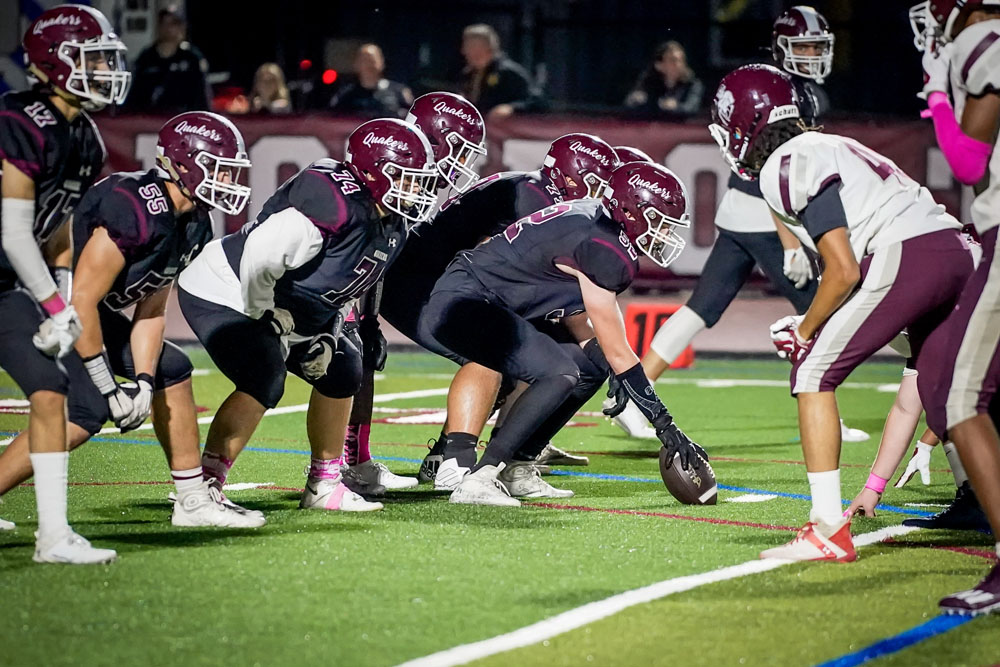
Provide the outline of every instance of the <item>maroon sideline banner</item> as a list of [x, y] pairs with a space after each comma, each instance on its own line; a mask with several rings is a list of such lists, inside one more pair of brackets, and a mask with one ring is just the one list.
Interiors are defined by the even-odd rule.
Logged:
[[[551, 140], [570, 132], [595, 133], [613, 145], [629, 145], [640, 149], [675, 172], [685, 184], [693, 198], [692, 210], [693, 226], [687, 233], [688, 248], [671, 267], [673, 275], [692, 276], [699, 274], [716, 236], [713, 220], [717, 203], [723, 195], [730, 172], [703, 122], [675, 123], [616, 120], [612, 118], [549, 115], [517, 117], [488, 127], [489, 157], [483, 175], [503, 170], [537, 170]], [[325, 157], [342, 158], [348, 134], [360, 123], [360, 119], [317, 115], [297, 116], [241, 116], [232, 118], [244, 135], [253, 166], [249, 176], [253, 194], [248, 210], [240, 217], [227, 217], [218, 231], [232, 231], [258, 212], [266, 199], [281, 182], [312, 161]], [[938, 201], [965, 222], [972, 193], [959, 188], [936, 144], [930, 122], [889, 122], [839, 122], [826, 125], [825, 132], [849, 136], [894, 160], [904, 171], [931, 189]], [[154, 163], [156, 132], [166, 117], [140, 116], [97, 117], [109, 154], [108, 171], [124, 171], [150, 168]], [[670, 274], [646, 262], [641, 277], [646, 286]]]

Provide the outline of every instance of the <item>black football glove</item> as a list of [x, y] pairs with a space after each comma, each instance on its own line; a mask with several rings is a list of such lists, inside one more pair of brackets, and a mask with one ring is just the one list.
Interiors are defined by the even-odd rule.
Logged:
[[362, 357], [365, 366], [376, 371], [383, 371], [387, 360], [387, 342], [380, 329], [377, 316], [363, 316], [360, 322], [359, 331], [363, 346]]
[[628, 403], [628, 394], [623, 382], [619, 378], [612, 369], [609, 374], [609, 384], [607, 393], [607, 397], [614, 400], [614, 404], [603, 409], [603, 414], [609, 417], [614, 417], [620, 414], [626, 407]]
[[667, 413], [663, 418], [658, 418], [654, 424], [657, 436], [661, 442], [667, 453], [668, 461], [672, 461], [675, 455], [679, 455], [682, 469], [686, 470], [693, 465], [694, 469], [699, 469], [701, 464], [701, 457], [707, 460], [707, 454], [701, 446], [694, 442], [675, 424]]

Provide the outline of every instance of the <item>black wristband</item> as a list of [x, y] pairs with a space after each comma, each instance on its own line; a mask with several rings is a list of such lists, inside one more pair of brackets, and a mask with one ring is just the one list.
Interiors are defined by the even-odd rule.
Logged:
[[601, 371], [603, 375], [608, 375], [611, 370], [609, 365], [596, 337], [594, 337], [587, 342], [582, 348], [584, 353], [591, 362]]
[[154, 384], [154, 380], [153, 376], [147, 373], [139, 373], [136, 377], [136, 382], [144, 381], [151, 386], [152, 388]]
[[650, 423], [658, 429], [664, 428], [672, 422], [670, 415], [666, 408], [655, 393], [640, 363], [636, 363], [633, 367], [615, 376], [625, 389], [629, 398], [639, 409]]

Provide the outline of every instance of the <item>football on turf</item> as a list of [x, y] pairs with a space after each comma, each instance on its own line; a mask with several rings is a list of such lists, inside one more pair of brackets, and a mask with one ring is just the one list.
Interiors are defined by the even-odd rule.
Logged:
[[667, 461], [667, 449], [661, 446], [659, 454], [659, 466], [662, 479], [666, 487], [673, 497], [684, 504], [693, 505], [715, 505], [717, 501], [717, 484], [715, 475], [710, 463], [703, 457], [695, 453], [700, 460], [700, 467], [696, 468], [692, 465], [687, 470], [683, 470], [681, 464], [679, 456], [675, 454], [672, 461]]

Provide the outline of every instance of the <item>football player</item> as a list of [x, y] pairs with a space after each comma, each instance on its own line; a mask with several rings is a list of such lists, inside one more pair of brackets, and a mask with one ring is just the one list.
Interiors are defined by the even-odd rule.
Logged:
[[[580, 405], [581, 355], [595, 368], [612, 370], [618, 406], [626, 400], [637, 402], [655, 428], [670, 457], [680, 454], [683, 466], [698, 465], [695, 445], [682, 433], [654, 392], [627, 342], [616, 296], [630, 285], [638, 269], [637, 247], [661, 266], [667, 266], [685, 246], [675, 227], [688, 225], [683, 185], [665, 168], [648, 162], [634, 162], [616, 168], [600, 199], [586, 198], [551, 205], [519, 220], [475, 249], [459, 253], [438, 281], [421, 315], [420, 328], [455, 355], [531, 385], [515, 400], [501, 429], [494, 433], [482, 457], [461, 480], [450, 497], [452, 503], [517, 506], [499, 475], [526, 441], [541, 428], [560, 428]], [[535, 328], [531, 320], [551, 320], [586, 312], [596, 336], [580, 343], [561, 344]], [[572, 412], [563, 408], [575, 404]], [[597, 387], [588, 387], [591, 396]]]
[[394, 119], [378, 119], [362, 124], [349, 136], [345, 160], [319, 159], [288, 180], [267, 200], [257, 218], [238, 231], [212, 243], [181, 273], [179, 299], [183, 314], [219, 369], [236, 385], [235, 391], [224, 401], [210, 427], [202, 462], [205, 473], [221, 485], [267, 409], [275, 407], [282, 396], [287, 369], [313, 386], [306, 422], [312, 457], [300, 508], [352, 511], [380, 510], [383, 505], [366, 501], [343, 485], [341, 468], [346, 426], [361, 377], [361, 343], [352, 332], [343, 332], [344, 316], [396, 259], [406, 240], [407, 224], [425, 221], [435, 204], [434, 185], [436, 178], [432, 150], [424, 134], [414, 125]]
[[[501, 382], [501, 375], [495, 370], [467, 360], [441, 345], [420, 327], [425, 307], [435, 284], [457, 253], [474, 247], [523, 217], [562, 200], [596, 196], [600, 193], [618, 160], [609, 144], [592, 135], [573, 133], [556, 139], [550, 146], [540, 170], [532, 172], [503, 172], [481, 179], [474, 187], [445, 203], [434, 218], [416, 227], [398, 261], [387, 273], [381, 313], [392, 325], [425, 348], [449, 358], [461, 365], [448, 393], [448, 417], [441, 434], [423, 461], [420, 471], [420, 481], [434, 481], [436, 488], [452, 489], [475, 461], [475, 448], [481, 432], [493, 409]], [[532, 492], [545, 492], [547, 485], [531, 475]], [[439, 469], [446, 459], [445, 474], [438, 480]], [[530, 458], [535, 458], [547, 443], [543, 442]]]
[[[177, 492], [171, 520], [174, 526], [258, 527], [264, 524], [264, 516], [229, 503], [219, 490], [202, 479], [200, 440], [191, 380], [192, 364], [180, 348], [164, 339], [166, 303], [175, 277], [212, 238], [211, 208], [233, 216], [243, 210], [250, 196], [249, 188], [240, 184], [240, 172], [250, 167], [240, 131], [224, 117], [208, 112], [186, 112], [171, 119], [158, 131], [156, 168], [145, 172], [115, 173], [89, 190], [78, 206], [72, 221], [76, 279], [71, 300], [83, 327], [76, 345], [88, 377], [73, 386], [69, 399], [69, 445], [76, 448], [98, 432], [109, 417], [123, 433], [138, 428], [152, 411], [153, 426], [165, 454]], [[11, 488], [31, 476], [24, 433], [0, 457], [1, 489]], [[116, 382], [115, 375], [130, 379], [129, 385]], [[135, 310], [131, 319], [122, 312], [132, 306]]]
[[[68, 461], [65, 412], [70, 373], [85, 376], [73, 346], [80, 333], [80, 319], [69, 302], [70, 230], [65, 222], [102, 169], [106, 153], [96, 127], [87, 112], [123, 102], [131, 79], [124, 65], [125, 48], [102, 13], [86, 6], [62, 5], [42, 12], [25, 33], [23, 47], [29, 70], [38, 83], [29, 91], [5, 93], [0, 99], [0, 187], [2, 194], [0, 268], [0, 363], [30, 400], [30, 415], [26, 447], [35, 478], [38, 515], [35, 561], [79, 564], [108, 562], [116, 557], [114, 550], [94, 548], [70, 528], [66, 517]], [[10, 522], [0, 522], [0, 528], [14, 528]], [[49, 263], [55, 267], [56, 278], [49, 274]]]
[[[987, 515], [1000, 557], [1000, 438], [995, 421], [1000, 415], [1000, 325], [1000, 259], [996, 258], [1000, 220], [1000, 159], [996, 148], [1000, 104], [1000, 0], [930, 0], [929, 11], [937, 30], [937, 38], [928, 42], [923, 59], [925, 83], [921, 96], [926, 99], [939, 146], [959, 182], [977, 187], [970, 214], [982, 244], [983, 258], [963, 291], [957, 308], [928, 342], [926, 353], [918, 358], [918, 383], [930, 429], [953, 440], [975, 493]], [[976, 614], [1000, 610], [1000, 564], [995, 564], [985, 578], [972, 588], [941, 599], [940, 606], [947, 613]]]
[[[374, 389], [374, 373], [383, 369], [387, 357], [385, 340], [379, 329], [378, 320], [384, 286], [381, 281], [371, 289], [361, 303], [356, 321], [352, 312], [345, 327], [357, 327], [362, 344], [362, 379], [360, 389], [355, 396], [346, 435], [344, 455], [345, 462], [344, 479], [349, 488], [365, 496], [379, 496], [387, 489], [398, 489], [416, 486], [417, 479], [395, 475], [384, 465], [370, 458], [370, 437]], [[476, 163], [486, 156], [485, 128], [481, 113], [465, 98], [449, 92], [433, 92], [418, 97], [410, 107], [406, 120], [421, 129], [432, 147], [437, 173], [436, 190], [441, 200], [441, 193], [453, 190], [459, 194], [471, 188], [478, 179]], [[409, 281], [408, 277], [392, 283], [390, 290], [406, 290]], [[405, 257], [415, 236], [411, 235], [401, 255]], [[423, 269], [411, 266], [416, 274]], [[407, 303], [402, 308], [416, 307]], [[395, 275], [391, 268], [386, 275]], [[397, 299], [391, 309], [401, 302]]]
[[[797, 398], [802, 444], [812, 496], [810, 519], [791, 543], [762, 552], [762, 558], [851, 561], [857, 558], [850, 533], [850, 518], [842, 516], [839, 462], [841, 434], [835, 391], [852, 370], [907, 328], [911, 347], [919, 361], [924, 341], [952, 309], [973, 267], [972, 253], [960, 232], [960, 224], [932, 199], [931, 195], [887, 158], [851, 139], [822, 133], [803, 124], [794, 85], [787, 75], [770, 66], [754, 65], [739, 68], [723, 78], [712, 103], [713, 133], [732, 169], [758, 178], [766, 203], [783, 222], [805, 232], [816, 245], [825, 267], [815, 298], [804, 316], [787, 316], [770, 327], [777, 351], [792, 363], [791, 394]], [[887, 479], [872, 478], [869, 485], [884, 488]]]
[[[817, 290], [813, 262], [804, 246], [810, 245], [808, 239], [799, 239], [772, 219], [760, 191], [759, 183], [738, 172], [730, 176], [729, 187], [720, 203], [715, 220], [719, 235], [688, 302], [667, 320], [656, 333], [642, 362], [650, 381], [658, 379], [699, 332], [716, 324], [757, 266], [765, 273], [774, 287], [789, 300], [797, 313], [804, 313]], [[808, 6], [795, 6], [783, 13], [774, 23], [771, 47], [774, 64], [791, 75], [798, 97], [802, 118], [810, 126], [818, 125], [822, 114], [830, 107], [821, 85], [832, 69], [834, 37], [823, 14]], [[656, 437], [633, 404], [613, 421], [633, 437]], [[842, 436], [845, 441], [862, 441], [870, 437], [863, 431], [842, 426]]]

